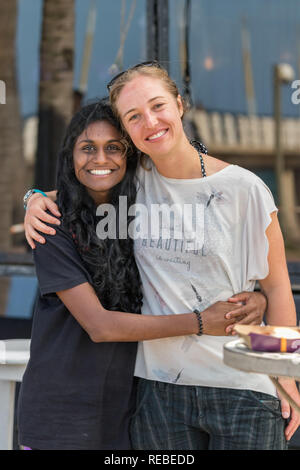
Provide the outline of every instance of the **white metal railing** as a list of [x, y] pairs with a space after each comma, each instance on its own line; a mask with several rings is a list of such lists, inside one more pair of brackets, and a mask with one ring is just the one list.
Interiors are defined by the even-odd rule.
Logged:
[[13, 444], [14, 416], [15, 406], [15, 393], [16, 383], [21, 381], [29, 359], [30, 340], [18, 339], [12, 340], [1, 340], [0, 343], [0, 450], [13, 450]]
[[[191, 110], [190, 117], [194, 120], [197, 130], [203, 141], [208, 147], [217, 147], [240, 150], [247, 149], [251, 146], [252, 149], [259, 149], [262, 151], [274, 151], [275, 141], [274, 137], [275, 129], [275, 125], [273, 117], [265, 116], [250, 116], [230, 113], [208, 112], [204, 110]], [[300, 152], [300, 118], [282, 118], [282, 140], [284, 149], [290, 151]]]

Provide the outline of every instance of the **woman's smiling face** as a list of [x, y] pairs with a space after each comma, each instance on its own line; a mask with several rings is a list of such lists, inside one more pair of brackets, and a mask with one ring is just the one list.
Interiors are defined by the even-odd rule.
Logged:
[[181, 118], [183, 114], [183, 108], [181, 98], [178, 94], [177, 100], [167, 89], [162, 80], [144, 75], [138, 74], [127, 83], [125, 85], [118, 96], [116, 104], [119, 115], [126, 130], [137, 148], [151, 157], [168, 155], [175, 148], [179, 138], [182, 136], [183, 130]]
[[125, 147], [121, 141], [121, 136], [118, 130], [108, 122], [104, 121], [96, 121], [90, 124], [78, 137], [75, 143], [73, 151], [73, 158], [75, 175], [81, 184], [85, 186], [88, 192], [97, 204], [108, 201], [109, 191], [124, 178], [126, 171], [126, 154]]

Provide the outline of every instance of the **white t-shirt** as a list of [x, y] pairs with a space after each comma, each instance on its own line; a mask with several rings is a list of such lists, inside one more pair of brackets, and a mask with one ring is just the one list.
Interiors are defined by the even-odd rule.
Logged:
[[[147, 315], [175, 314], [192, 312], [196, 308], [201, 311], [220, 300], [225, 301], [234, 294], [244, 291], [254, 291], [255, 280], [264, 279], [268, 274], [268, 242], [265, 232], [271, 221], [270, 213], [277, 211], [271, 192], [261, 179], [251, 172], [236, 165], [230, 165], [208, 177], [196, 179], [175, 179], [163, 177], [152, 164], [149, 172], [140, 167], [137, 173], [139, 184], [136, 202], [151, 211], [152, 204], [164, 204], [166, 208], [176, 204], [173, 220], [165, 211], [160, 225], [166, 233], [155, 233], [152, 220], [160, 220], [152, 217], [150, 225], [153, 235], [141, 232], [141, 237], [134, 241], [136, 261], [142, 278], [144, 299], [142, 314]], [[223, 364], [223, 345], [234, 338], [226, 336], [191, 335], [139, 342], [135, 371], [136, 376], [152, 380], [180, 384], [255, 390], [276, 395], [275, 387], [266, 375], [242, 372]], [[141, 219], [136, 218], [136, 228], [140, 228]], [[175, 211], [180, 206], [184, 208], [181, 213]], [[192, 239], [192, 231], [196, 237]]]

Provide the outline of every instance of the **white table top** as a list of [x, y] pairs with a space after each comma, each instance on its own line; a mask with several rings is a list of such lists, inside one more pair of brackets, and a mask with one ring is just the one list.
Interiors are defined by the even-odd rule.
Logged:
[[13, 364], [23, 365], [28, 363], [29, 358], [30, 340], [26, 339], [13, 339], [9, 340], [0, 340], [0, 364], [8, 365]]
[[224, 363], [229, 366], [244, 371], [249, 372], [262, 373], [274, 377], [281, 376], [285, 376], [300, 380], [300, 353], [280, 353], [252, 351], [246, 346], [242, 339], [236, 339], [225, 344], [223, 350], [224, 355], [223, 356]]

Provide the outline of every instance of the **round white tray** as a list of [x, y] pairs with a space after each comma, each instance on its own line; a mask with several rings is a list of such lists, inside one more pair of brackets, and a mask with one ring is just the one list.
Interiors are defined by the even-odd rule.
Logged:
[[240, 338], [229, 342], [225, 344], [223, 350], [224, 354], [223, 359], [225, 364], [234, 368], [249, 372], [262, 373], [273, 377], [282, 376], [287, 376], [300, 381], [300, 353], [276, 353], [251, 351]]

